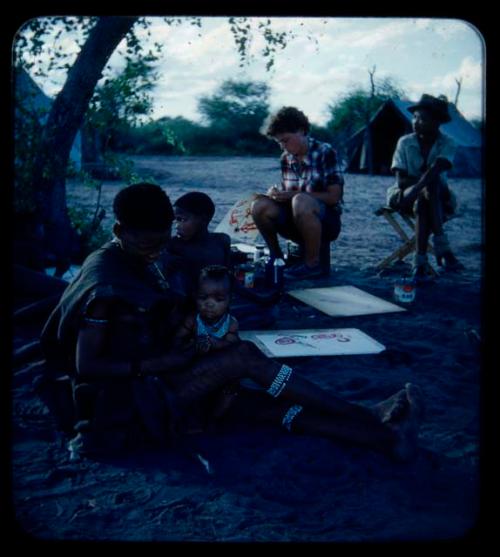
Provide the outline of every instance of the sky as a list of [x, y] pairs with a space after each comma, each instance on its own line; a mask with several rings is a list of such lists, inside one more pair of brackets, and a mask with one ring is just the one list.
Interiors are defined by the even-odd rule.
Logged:
[[[169, 26], [159, 17], [151, 17], [150, 39], [142, 32], [145, 40], [159, 41], [163, 46], [163, 54], [156, 67], [159, 78], [153, 93], [153, 118], [181, 116], [200, 123], [202, 115], [196, 110], [200, 98], [214, 93], [225, 79], [265, 81], [271, 88], [270, 102], [272, 111], [286, 105], [293, 105], [304, 111], [313, 123], [324, 126], [329, 118], [329, 107], [355, 87], [369, 88], [369, 71], [375, 66], [375, 80], [390, 77], [406, 94], [408, 99], [416, 101], [424, 93], [447, 96], [453, 102], [457, 91], [457, 78], [462, 80], [458, 108], [469, 119], [483, 118], [485, 101], [485, 49], [481, 33], [466, 21], [455, 19], [393, 18], [280, 17], [270, 18], [275, 31], [293, 31], [294, 37], [283, 50], [277, 52], [273, 69], [266, 72], [265, 59], [261, 54], [264, 41], [257, 31], [260, 18], [250, 18], [253, 30], [249, 62], [242, 69], [227, 17], [203, 17], [201, 28], [193, 25], [186, 19], [180, 25]], [[34, 79], [48, 95], [54, 96], [62, 86], [63, 77], [55, 75], [46, 80]], [[58, 46], [69, 51], [74, 48], [72, 37], [58, 39]], [[110, 66], [120, 65], [117, 51], [110, 60]]]

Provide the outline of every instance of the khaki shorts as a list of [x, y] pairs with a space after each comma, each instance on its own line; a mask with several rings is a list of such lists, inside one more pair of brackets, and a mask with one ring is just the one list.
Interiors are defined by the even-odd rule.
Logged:
[[[445, 217], [449, 218], [456, 213], [458, 203], [456, 195], [448, 186], [445, 190], [443, 187], [443, 194], [442, 198], [443, 206], [443, 210]], [[386, 196], [386, 205], [395, 210], [401, 211], [401, 195], [402, 191], [396, 183], [387, 189]], [[417, 201], [415, 201], [411, 214], [416, 215], [416, 207]]]

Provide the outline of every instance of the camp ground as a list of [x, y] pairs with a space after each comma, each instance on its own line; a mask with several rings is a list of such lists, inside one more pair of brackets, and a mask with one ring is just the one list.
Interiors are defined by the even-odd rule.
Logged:
[[[376, 341], [358, 329], [335, 330], [331, 329], [297, 329], [288, 331], [245, 330], [241, 331], [241, 339], [253, 341], [268, 357], [325, 356], [378, 353], [384, 350], [385, 346]], [[288, 295], [331, 317], [359, 316], [392, 312], [406, 312], [405, 308], [369, 293], [352, 285], [334, 286], [286, 290]], [[216, 228], [216, 232], [224, 232], [230, 235], [233, 249], [249, 254], [254, 253], [256, 243], [263, 241], [251, 217], [251, 204], [255, 197], [254, 195], [241, 199], [232, 206]], [[290, 298], [285, 297], [284, 304], [290, 304]]]

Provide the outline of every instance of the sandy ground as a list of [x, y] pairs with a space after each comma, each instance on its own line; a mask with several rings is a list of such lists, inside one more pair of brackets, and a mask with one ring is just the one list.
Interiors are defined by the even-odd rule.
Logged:
[[[407, 312], [332, 318], [285, 295], [280, 305], [276, 328], [358, 328], [386, 346], [386, 350], [376, 355], [296, 358], [284, 360], [318, 384], [353, 402], [370, 405], [382, 400], [410, 381], [422, 387], [427, 410], [420, 434], [420, 453], [414, 462], [399, 465], [369, 450], [259, 427], [231, 425], [173, 450], [95, 460], [71, 460], [63, 441], [56, 435], [46, 409], [30, 385], [37, 372], [36, 365], [14, 369], [12, 386], [11, 503], [18, 535], [38, 540], [257, 542], [275, 541], [316, 542], [425, 541], [470, 539], [480, 526], [479, 473], [481, 461], [481, 390], [483, 317], [481, 313], [483, 265], [482, 181], [466, 179], [451, 182], [460, 201], [459, 217], [447, 223], [447, 230], [458, 257], [467, 267], [460, 275], [441, 275], [435, 284], [418, 289], [415, 302]], [[350, 284], [391, 301], [394, 280], [408, 269], [403, 264], [380, 276], [374, 265], [397, 246], [398, 240], [389, 226], [372, 212], [382, 204], [391, 178], [347, 175], [344, 210], [342, 234], [332, 248], [332, 276], [315, 282], [314, 286]], [[136, 171], [164, 186], [173, 200], [189, 190], [207, 191], [218, 205], [213, 227], [235, 201], [248, 191], [262, 191], [279, 177], [277, 161], [267, 158], [192, 158], [134, 157]], [[95, 193], [74, 183], [68, 189], [70, 203], [94, 209]], [[105, 225], [111, 225], [111, 201], [122, 184], [107, 181], [103, 189], [103, 203], [108, 213]], [[193, 442], [214, 468], [210, 476], [199, 462], [188, 456]], [[30, 340], [38, 325], [33, 324], [32, 331], [15, 330], [15, 345]]]

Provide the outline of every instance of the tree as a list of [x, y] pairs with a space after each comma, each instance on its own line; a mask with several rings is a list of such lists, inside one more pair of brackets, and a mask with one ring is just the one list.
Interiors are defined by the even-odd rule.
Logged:
[[374, 79], [375, 67], [369, 72], [370, 78], [370, 90], [361, 87], [357, 87], [343, 95], [339, 100], [329, 106], [330, 117], [326, 125], [333, 137], [334, 143], [343, 156], [347, 141], [352, 135], [365, 126], [384, 102], [389, 99], [402, 98], [406, 95], [403, 90], [398, 87], [393, 79], [389, 77], [383, 79], [378, 82]]
[[67, 165], [71, 148], [78, 130], [82, 123], [84, 116], [97, 83], [107, 62], [117, 46], [129, 31], [136, 21], [136, 17], [105, 17], [99, 19], [91, 30], [74, 64], [70, 69], [65, 84], [53, 103], [41, 135], [38, 153], [34, 164], [32, 180], [36, 187], [36, 195], [37, 215], [45, 229], [46, 249], [54, 253], [59, 263], [64, 266], [67, 260], [75, 250], [76, 235], [72, 229], [67, 209], [65, 183]]
[[261, 135], [259, 131], [262, 123], [269, 113], [269, 102], [270, 88], [266, 83], [260, 82], [225, 80], [212, 96], [206, 96], [201, 98], [198, 104], [198, 110], [202, 114], [212, 133], [215, 137], [215, 141], [237, 151], [241, 148], [241, 143], [258, 145], [263, 144], [267, 145], [267, 141]]
[[[47, 248], [56, 254], [59, 260], [67, 259], [71, 255], [75, 238], [68, 215], [66, 204], [65, 175], [71, 147], [78, 129], [82, 123], [94, 90], [110, 57], [123, 38], [127, 37], [131, 48], [140, 49], [140, 42], [131, 30], [138, 21], [144, 22], [144, 18], [130, 17], [100, 17], [81, 20], [77, 18], [58, 18], [65, 25], [73, 25], [79, 28], [85, 41], [73, 65], [69, 69], [65, 84], [53, 103], [41, 136], [39, 151], [33, 168], [33, 182], [36, 186], [36, 201], [39, 220], [45, 227]], [[242, 64], [247, 56], [254, 30], [262, 35], [265, 44], [263, 56], [268, 58], [267, 68], [271, 68], [276, 50], [285, 46], [287, 37], [292, 33], [273, 33], [270, 20], [258, 22], [257, 29], [253, 30], [247, 18], [229, 18], [229, 22]], [[44, 35], [54, 18], [31, 19], [27, 26], [32, 34], [30, 54], [39, 55], [42, 51]], [[17, 38], [14, 47], [16, 64], [29, 66], [32, 62], [18, 55], [28, 43], [28, 39], [21, 32]], [[54, 64], [64, 66], [64, 56], [54, 58]], [[49, 37], [57, 49], [61, 49], [56, 36]], [[182, 20], [164, 18], [169, 25]], [[193, 18], [194, 22], [200, 25], [199, 18]]]

